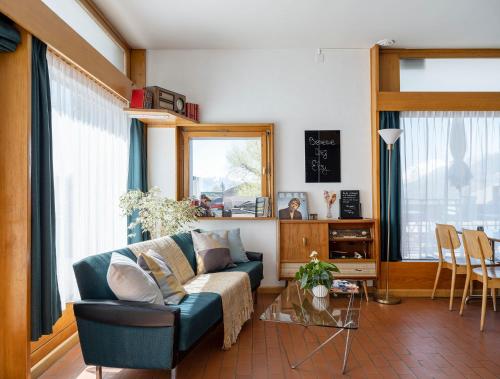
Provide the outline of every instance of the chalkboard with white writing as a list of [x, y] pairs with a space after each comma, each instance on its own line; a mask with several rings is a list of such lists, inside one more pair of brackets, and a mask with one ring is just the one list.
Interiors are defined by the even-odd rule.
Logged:
[[340, 207], [340, 219], [354, 219], [361, 218], [361, 212], [360, 195], [359, 190], [341, 190]]
[[305, 131], [305, 174], [307, 183], [316, 183], [341, 182], [341, 164], [340, 141], [340, 130], [321, 130], [319, 131]]

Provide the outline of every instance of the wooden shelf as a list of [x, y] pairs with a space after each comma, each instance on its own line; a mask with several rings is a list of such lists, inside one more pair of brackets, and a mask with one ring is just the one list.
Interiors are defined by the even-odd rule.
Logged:
[[198, 221], [232, 221], [236, 220], [241, 221], [241, 220], [246, 221], [253, 221], [257, 220], [261, 221], [272, 220], [276, 220], [276, 218], [274, 217], [198, 217]]
[[199, 122], [184, 115], [182, 115], [176, 112], [163, 109], [149, 109], [129, 108], [125, 108], [124, 112], [128, 114], [130, 118], [136, 118], [150, 126], [165, 126], [186, 125], [199, 124]]
[[364, 219], [331, 219], [309, 220], [289, 220], [279, 219], [280, 223], [284, 223], [297, 224], [303, 223], [314, 224], [314, 223], [319, 224], [331, 223], [332, 224], [360, 224], [365, 223], [370, 224], [374, 222], [374, 220], [372, 219], [362, 218]]
[[373, 241], [373, 238], [369, 238], [359, 237], [360, 238], [352, 237], [347, 237], [345, 238], [330, 238], [330, 241], [333, 242], [369, 242]]
[[353, 259], [355, 258], [343, 258], [345, 259], [339, 258], [335, 258], [337, 259], [328, 259], [325, 261], [332, 263], [372, 263], [377, 261], [375, 259], [367, 258]]

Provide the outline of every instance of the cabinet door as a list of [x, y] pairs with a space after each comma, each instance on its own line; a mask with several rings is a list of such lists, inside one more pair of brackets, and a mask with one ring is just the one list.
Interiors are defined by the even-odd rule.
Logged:
[[310, 255], [313, 250], [318, 251], [320, 259], [327, 259], [328, 255], [328, 224], [324, 223], [280, 223], [280, 262], [306, 262], [310, 260]]

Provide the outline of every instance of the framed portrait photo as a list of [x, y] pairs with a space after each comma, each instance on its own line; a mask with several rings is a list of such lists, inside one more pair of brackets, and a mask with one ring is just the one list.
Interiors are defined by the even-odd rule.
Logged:
[[307, 220], [309, 216], [308, 210], [307, 197], [307, 192], [278, 192], [277, 200], [278, 214], [279, 219], [288, 220]]

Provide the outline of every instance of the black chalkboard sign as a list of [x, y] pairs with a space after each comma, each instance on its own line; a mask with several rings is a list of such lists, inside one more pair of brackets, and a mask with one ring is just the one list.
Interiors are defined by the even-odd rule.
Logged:
[[362, 218], [361, 214], [361, 210], [360, 197], [359, 190], [341, 190], [340, 209], [340, 219], [353, 219]]
[[341, 164], [340, 141], [340, 130], [321, 130], [319, 131], [305, 131], [305, 174], [307, 183], [316, 183], [337, 182], [341, 182]]

